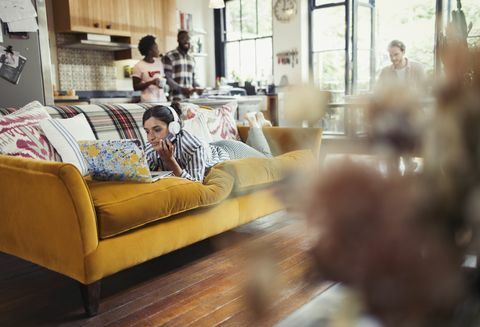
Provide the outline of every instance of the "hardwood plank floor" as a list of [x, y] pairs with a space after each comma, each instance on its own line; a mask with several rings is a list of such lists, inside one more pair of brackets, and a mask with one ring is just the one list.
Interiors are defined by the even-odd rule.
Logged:
[[[0, 326], [218, 326], [272, 326], [328, 288], [330, 284], [311, 285], [306, 283], [304, 277], [308, 267], [308, 259], [305, 253], [306, 230], [300, 222], [289, 218], [287, 213], [277, 213], [230, 231], [108, 277], [102, 281], [100, 313], [91, 319], [84, 316], [78, 284], [73, 280], [22, 260], [5, 254], [0, 254]], [[277, 270], [281, 286], [266, 315], [255, 319], [248, 303], [249, 299], [245, 290], [246, 270], [252, 263], [246, 259], [256, 251], [266, 249], [275, 255]]]

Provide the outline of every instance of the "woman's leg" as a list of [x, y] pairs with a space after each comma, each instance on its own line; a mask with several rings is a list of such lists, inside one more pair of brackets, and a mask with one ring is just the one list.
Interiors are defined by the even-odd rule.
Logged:
[[255, 127], [250, 127], [247, 138], [246, 143], [248, 145], [254, 149], [261, 153], [266, 157], [272, 157], [272, 153], [269, 145], [261, 128]]
[[258, 121], [255, 113], [249, 113], [245, 116], [250, 125], [250, 127], [246, 143], [248, 145], [255, 149], [267, 157], [272, 157], [271, 150], [263, 132], [261, 126]]

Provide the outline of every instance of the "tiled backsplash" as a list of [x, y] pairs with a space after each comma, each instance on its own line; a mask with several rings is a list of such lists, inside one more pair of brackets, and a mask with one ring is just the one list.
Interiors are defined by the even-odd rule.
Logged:
[[[63, 48], [58, 45], [57, 52], [58, 58], [59, 90], [66, 90], [71, 89], [80, 90], [116, 90], [116, 70], [113, 52], [78, 49]], [[65, 43], [65, 36], [61, 34], [57, 34], [57, 44]]]

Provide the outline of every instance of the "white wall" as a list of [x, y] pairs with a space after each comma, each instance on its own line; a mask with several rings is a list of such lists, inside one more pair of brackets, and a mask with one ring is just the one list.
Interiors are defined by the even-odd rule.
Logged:
[[[273, 39], [274, 81], [277, 86], [283, 75], [287, 76], [290, 84], [298, 84], [308, 81], [308, 0], [297, 0], [298, 10], [296, 16], [292, 18], [289, 22], [280, 22], [274, 16], [273, 21]], [[297, 49], [299, 56], [299, 63], [292, 67], [292, 65], [282, 65], [278, 63], [276, 53], [283, 52], [292, 50]]]

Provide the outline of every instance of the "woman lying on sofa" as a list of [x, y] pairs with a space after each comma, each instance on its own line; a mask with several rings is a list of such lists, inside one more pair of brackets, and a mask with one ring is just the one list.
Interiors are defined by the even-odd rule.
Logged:
[[202, 181], [207, 173], [209, 168], [222, 161], [252, 157], [272, 157], [269, 146], [258, 121], [254, 115], [246, 115], [250, 126], [248, 137], [246, 143], [234, 140], [224, 140], [207, 144], [185, 130], [182, 130], [180, 117], [181, 111], [179, 103], [173, 103], [172, 107], [162, 106], [157, 106], [147, 109], [143, 116], [143, 124], [149, 143], [146, 149], [146, 156], [151, 170], [168, 170], [173, 171], [174, 175], [195, 181]]

